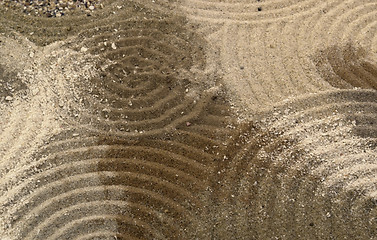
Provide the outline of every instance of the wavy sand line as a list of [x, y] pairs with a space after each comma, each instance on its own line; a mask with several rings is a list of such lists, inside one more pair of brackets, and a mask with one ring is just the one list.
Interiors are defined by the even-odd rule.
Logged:
[[[246, 104], [248, 109], [254, 110], [259, 109], [261, 105], [267, 109], [277, 102], [306, 93], [313, 93], [330, 89], [328, 82], [333, 86], [340, 87], [332, 82], [337, 78], [352, 82], [350, 87], [359, 87], [374, 88], [374, 68], [373, 61], [374, 57], [371, 42], [374, 30], [370, 26], [375, 22], [374, 5], [372, 1], [357, 2], [351, 1], [344, 2], [336, 1], [327, 2], [326, 7], [322, 8], [324, 3], [317, 3], [316, 11], [311, 12], [304, 17], [298, 15], [291, 21], [280, 20], [268, 24], [261, 21], [257, 22], [239, 23], [229, 22], [221, 25], [210, 22], [192, 20], [202, 27], [201, 32], [206, 35], [206, 30], [212, 26], [217, 32], [207, 36], [210, 46], [208, 54], [212, 62], [216, 62], [221, 67], [225, 86], [235, 95], [234, 100], [238, 101], [239, 106]], [[331, 55], [333, 59], [329, 64], [324, 65], [318, 70], [318, 61]], [[361, 34], [365, 28], [370, 29], [369, 38]], [[344, 54], [334, 55], [334, 51], [329, 49], [338, 49]], [[348, 70], [347, 62], [352, 62], [352, 70]], [[221, 5], [225, 3], [212, 2], [208, 4]], [[359, 56], [358, 51], [369, 53]], [[231, 10], [224, 10], [225, 13], [233, 14]], [[354, 74], [360, 75], [360, 77], [350, 75], [347, 71]], [[224, 5], [230, 5], [238, 3], [232, 2]], [[199, 9], [201, 4], [197, 3]]]
[[246, 3], [239, 1], [227, 3], [216, 1], [204, 1], [188, 0], [183, 2], [178, 5], [188, 14], [189, 18], [199, 22], [203, 22], [207, 21], [212, 22], [225, 22], [232, 23], [271, 22], [283, 20], [288, 20], [294, 17], [307, 15], [307, 14], [318, 10], [324, 7], [324, 5], [315, 1], [309, 0], [297, 2], [293, 1], [268, 1], [262, 2]]
[[[83, 16], [68, 18], [66, 23], [58, 19], [37, 21], [53, 24], [43, 36], [33, 25], [22, 28], [40, 44], [76, 35], [65, 42], [64, 47], [76, 50], [76, 55], [88, 54], [97, 55], [99, 73], [92, 77], [78, 76], [68, 82], [74, 85], [59, 108], [65, 127], [51, 137], [44, 136], [45, 144], [33, 153], [31, 161], [10, 167], [1, 186], [2, 220], [7, 233], [13, 233], [15, 239], [42, 239], [107, 237], [111, 234], [123, 239], [164, 238], [192, 239], [196, 238], [229, 239], [236, 237], [245, 239], [300, 238], [355, 238], [372, 239], [375, 227], [375, 211], [376, 101], [376, 90], [351, 89], [357, 87], [374, 88], [375, 66], [373, 62], [375, 54], [358, 54], [375, 48], [373, 1], [303, 1], [265, 1], [261, 13], [243, 13], [259, 4], [250, 4], [241, 10], [242, 2], [194, 1], [160, 2], [142, 6], [133, 2], [113, 1], [86, 23]], [[167, 16], [173, 9], [185, 9], [192, 24], [183, 18]], [[217, 81], [221, 78], [234, 102], [229, 106]], [[23, 17], [17, 13], [14, 18], [5, 21], [14, 29]], [[260, 123], [237, 124], [237, 120], [245, 116]], [[67, 32], [66, 26], [75, 21], [85, 27], [74, 27]], [[238, 111], [246, 109], [241, 116], [230, 114], [229, 108]], [[221, 9], [229, 19], [217, 16]], [[202, 33], [208, 42], [202, 40], [198, 33]], [[370, 29], [369, 35], [362, 34]]]
[[[230, 236], [234, 234], [249, 238], [263, 239], [284, 236], [296, 238], [298, 234], [309, 239], [322, 236], [351, 237], [359, 236], [363, 239], [373, 238], [375, 225], [373, 221], [375, 192], [376, 142], [375, 134], [356, 135], [355, 130], [367, 124], [373, 128], [373, 123], [355, 121], [354, 112], [358, 115], [372, 115], [376, 120], [376, 92], [371, 90], [337, 90], [329, 92], [303, 96], [280, 105], [265, 115], [266, 119], [261, 119], [262, 128], [246, 126], [246, 147], [235, 156], [224, 170], [225, 174], [224, 182], [229, 184], [229, 189], [225, 188], [223, 200], [219, 202], [224, 212], [214, 217], [230, 230], [217, 229], [216, 236]], [[346, 230], [350, 228], [355, 230], [351, 233]], [[236, 225], [241, 222], [246, 223], [242, 226]]]

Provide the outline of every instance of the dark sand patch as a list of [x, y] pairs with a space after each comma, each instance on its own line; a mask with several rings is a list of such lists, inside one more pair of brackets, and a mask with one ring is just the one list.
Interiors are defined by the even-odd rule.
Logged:
[[334, 87], [339, 88], [352, 88], [356, 87], [361, 88], [366, 88], [377, 89], [377, 66], [372, 62], [366, 59], [368, 54], [363, 48], [356, 47], [349, 43], [345, 46], [334, 46], [320, 51], [314, 61], [318, 70], [322, 77]]

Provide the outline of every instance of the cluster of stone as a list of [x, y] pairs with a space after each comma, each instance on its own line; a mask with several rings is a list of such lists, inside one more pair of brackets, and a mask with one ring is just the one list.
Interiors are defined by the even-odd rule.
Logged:
[[0, 6], [2, 5], [9, 8], [17, 9], [21, 9], [25, 14], [30, 15], [52, 17], [60, 17], [66, 15], [70, 11], [80, 9], [90, 14], [90, 12], [102, 6], [99, 0], [0, 0]]

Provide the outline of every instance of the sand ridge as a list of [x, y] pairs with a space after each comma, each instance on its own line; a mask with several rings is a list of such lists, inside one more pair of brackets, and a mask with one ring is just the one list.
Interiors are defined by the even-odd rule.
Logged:
[[[374, 42], [375, 8], [375, 1], [259, 1], [247, 2], [241, 1], [188, 1], [177, 2], [177, 8], [187, 12], [188, 18], [199, 25], [199, 29], [210, 44], [211, 48], [210, 52], [216, 52], [209, 62], [218, 62], [222, 69], [224, 82], [233, 93], [241, 99], [239, 105], [247, 104], [249, 109], [254, 110], [264, 107], [268, 108], [274, 103], [281, 101], [286, 98], [306, 93], [313, 93], [331, 88], [326, 81], [332, 81], [327, 77], [332, 74], [341, 78], [347, 78], [354, 82], [350, 87], [361, 87], [357, 79], [353, 74], [361, 74], [375, 82], [374, 72], [375, 66], [363, 62], [364, 57], [358, 60], [357, 51], [362, 51], [366, 53], [366, 58], [375, 59], [374, 55], [376, 51]], [[333, 59], [324, 63], [330, 65], [318, 70], [312, 65], [324, 58], [330, 50]], [[353, 64], [355, 69], [335, 68], [344, 60]], [[350, 61], [350, 57], [357, 58]]]

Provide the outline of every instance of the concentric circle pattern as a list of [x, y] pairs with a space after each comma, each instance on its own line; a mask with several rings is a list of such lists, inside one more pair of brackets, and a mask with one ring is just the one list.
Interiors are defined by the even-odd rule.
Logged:
[[[333, 86], [339, 88], [351, 88], [355, 87], [362, 88], [368, 88], [377, 89], [377, 67], [374, 63], [362, 58], [367, 54], [361, 49], [356, 49], [351, 45], [347, 45], [344, 50], [336, 46], [330, 48], [320, 54], [317, 59], [315, 59], [318, 70], [322, 77]], [[326, 69], [331, 69], [330, 71], [326, 71]]]
[[[352, 87], [375, 88], [376, 35], [376, 1], [335, 1], [272, 1], [248, 1], [247, 3], [239, 1], [185, 1], [180, 6], [185, 9], [186, 3], [193, 5], [190, 9], [201, 8], [210, 10], [217, 9], [219, 14], [217, 19], [209, 21], [199, 18], [190, 10], [186, 10], [190, 20], [199, 25], [198, 31], [204, 35], [211, 49], [208, 54], [209, 62], [222, 69], [224, 83], [239, 100], [242, 106], [248, 103], [248, 108], [254, 111], [264, 108], [268, 109], [276, 103], [288, 98], [307, 93], [314, 93], [340, 87]], [[262, 16], [264, 11], [263, 4], [275, 5], [282, 9], [298, 6], [297, 11], [290, 10], [286, 18], [279, 18], [279, 14], [256, 20], [235, 21], [226, 17], [230, 15], [235, 17], [243, 15], [232, 11], [236, 8], [249, 14], [254, 17]], [[249, 11], [248, 4], [262, 7], [261, 11]], [[208, 18], [211, 14], [202, 14]]]
[[[320, 239], [324, 237], [331, 239], [348, 239], [352, 238], [373, 239], [376, 235], [376, 187], [375, 180], [377, 135], [375, 122], [376, 118], [376, 91], [348, 90], [323, 93], [297, 99], [278, 106], [271, 112], [266, 113], [261, 119], [261, 129], [247, 127], [250, 132], [245, 136], [248, 143], [230, 162], [226, 168], [223, 180], [225, 186], [231, 186], [221, 203], [224, 210], [219, 217], [229, 229], [219, 228], [217, 235], [231, 238], [232, 235], [242, 236], [246, 239], [272, 239], [276, 238], [301, 239]], [[358, 108], [357, 112], [349, 111]], [[244, 223], [241, 227], [237, 224]]]
[[373, 0], [207, 0], [154, 1], [146, 0], [111, 0], [98, 2], [101, 6], [52, 18], [32, 16], [0, 3], [0, 152], [0, 239], [241, 239], [377, 239], [377, 229], [377, 3]]
[[[99, 55], [110, 62], [104, 71], [96, 78], [90, 79], [90, 82], [79, 82], [77, 88], [84, 92], [77, 93], [79, 101], [73, 108], [73, 115], [78, 116], [83, 127], [89, 128], [94, 131], [122, 136], [130, 136], [153, 135], [176, 128], [180, 124], [185, 123], [196, 117], [202, 112], [207, 100], [201, 101], [195, 100], [202, 95], [203, 99], [207, 98], [205, 93], [194, 92], [190, 85], [187, 73], [195, 62], [196, 68], [201, 69], [204, 65], [200, 39], [193, 44], [188, 41], [193, 38], [194, 34], [187, 31], [181, 26], [176, 24], [183, 20], [177, 19], [158, 20], [154, 19], [146, 20], [128, 20], [115, 23], [111, 25], [81, 33], [78, 38], [83, 39], [75, 49], [87, 49], [92, 55]], [[182, 74], [186, 76], [182, 80]]]
[[[178, 17], [157, 19], [153, 14], [146, 12], [142, 18], [138, 15], [128, 16], [117, 21], [105, 19], [102, 26], [83, 31], [63, 46], [98, 59], [98, 73], [88, 76], [77, 76], [77, 81], [61, 76], [69, 85], [69, 96], [63, 91], [56, 105], [60, 110], [63, 127], [60, 132], [48, 138], [28, 160], [9, 169], [2, 183], [3, 194], [1, 200], [2, 227], [16, 239], [112, 239], [116, 238], [127, 239], [187, 239], [205, 236], [212, 225], [202, 216], [208, 216], [208, 207], [212, 199], [210, 188], [216, 162], [235, 150], [227, 149], [227, 142], [231, 142], [234, 134], [231, 125], [234, 121], [230, 116], [228, 104], [216, 88], [209, 88], [193, 79], [198, 76], [192, 70], [200, 71], [204, 66], [202, 47], [203, 41], [187, 28], [183, 19]], [[62, 64], [61, 69], [68, 68]]]

